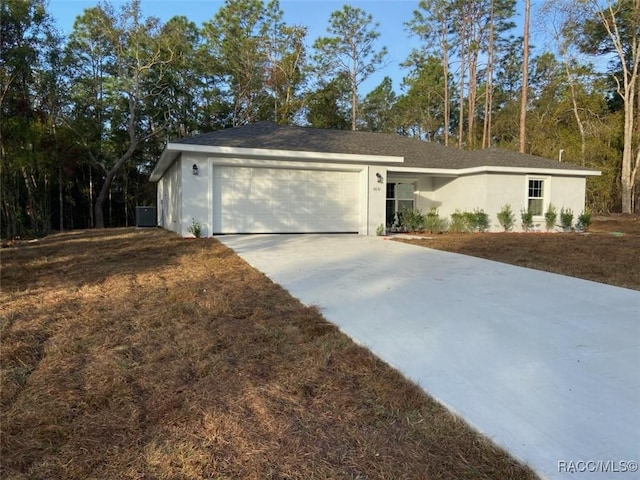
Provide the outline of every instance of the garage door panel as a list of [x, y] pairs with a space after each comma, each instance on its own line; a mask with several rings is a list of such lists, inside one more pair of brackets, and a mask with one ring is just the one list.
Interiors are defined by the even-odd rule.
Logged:
[[[214, 225], [220, 225], [220, 233], [272, 233], [299, 232], [303, 233], [320, 232], [357, 232], [359, 228], [359, 184], [357, 172], [256, 168], [220, 166], [214, 168], [213, 179], [214, 199]], [[216, 215], [220, 223], [215, 220]]]

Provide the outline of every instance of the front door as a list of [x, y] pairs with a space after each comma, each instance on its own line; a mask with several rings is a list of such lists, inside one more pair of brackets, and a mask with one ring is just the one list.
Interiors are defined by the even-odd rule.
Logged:
[[399, 214], [405, 210], [414, 210], [414, 199], [415, 183], [387, 183], [386, 208], [386, 226], [388, 227], [398, 226], [399, 222]]

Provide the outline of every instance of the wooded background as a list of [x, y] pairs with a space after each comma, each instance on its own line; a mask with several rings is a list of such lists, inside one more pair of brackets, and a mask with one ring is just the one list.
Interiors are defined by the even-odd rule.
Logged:
[[[388, 76], [370, 92], [361, 92], [362, 83], [375, 72], [385, 72], [387, 51], [379, 42], [378, 24], [365, 10], [346, 5], [332, 13], [325, 38], [309, 39], [306, 26], [286, 24], [278, 1], [227, 0], [212, 18], [200, 26], [179, 15], [165, 22], [142, 15], [139, 0], [132, 0], [118, 8], [103, 2], [79, 15], [69, 36], [59, 34], [43, 0], [2, 0], [0, 42], [0, 238], [43, 236], [55, 230], [133, 225], [136, 205], [155, 204], [155, 185], [148, 182], [149, 174], [167, 141], [262, 120], [318, 127], [395, 133], [466, 149], [500, 147], [601, 169], [603, 176], [588, 179], [587, 205], [595, 212], [633, 212], [639, 205], [637, 174], [640, 163], [640, 0], [552, 0], [537, 13], [542, 18], [525, 18], [525, 29], [514, 34], [516, 0], [424, 0], [416, 3], [414, 15], [406, 20], [406, 34], [421, 42], [402, 65], [405, 80], [397, 87]], [[528, 24], [532, 21], [545, 24], [554, 51], [539, 51], [528, 46]], [[530, 0], [524, 0], [527, 14]]]

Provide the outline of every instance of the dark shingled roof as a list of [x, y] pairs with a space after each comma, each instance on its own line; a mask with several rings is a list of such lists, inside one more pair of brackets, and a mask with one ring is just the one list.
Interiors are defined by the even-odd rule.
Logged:
[[259, 122], [253, 124], [217, 131], [179, 140], [171, 143], [180, 144], [297, 151], [367, 155], [400, 156], [406, 160], [401, 164], [389, 162], [389, 166], [454, 169], [495, 166], [504, 167], [537, 168], [563, 170], [594, 170], [589, 168], [578, 166], [541, 157], [498, 149], [479, 150], [470, 152], [448, 147], [432, 142], [390, 134], [312, 128], [280, 125], [270, 122]]

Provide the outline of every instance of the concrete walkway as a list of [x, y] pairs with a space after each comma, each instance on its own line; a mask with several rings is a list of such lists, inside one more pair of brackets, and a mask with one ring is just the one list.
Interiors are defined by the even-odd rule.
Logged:
[[226, 236], [217, 238], [306, 304], [320, 305], [324, 316], [357, 342], [363, 344], [485, 435], [536, 470], [541, 477], [552, 479], [640, 479], [636, 461], [640, 461], [640, 292], [465, 256], [432, 250], [374, 237], [317, 235], [270, 235], [262, 236]]

